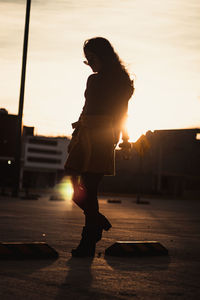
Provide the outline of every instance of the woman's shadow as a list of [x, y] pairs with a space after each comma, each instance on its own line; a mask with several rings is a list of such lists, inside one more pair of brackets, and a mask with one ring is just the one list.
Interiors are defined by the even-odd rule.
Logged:
[[61, 286], [57, 296], [56, 299], [68, 299], [69, 297], [75, 299], [75, 297], [79, 298], [80, 294], [85, 295], [90, 293], [90, 289], [92, 282], [93, 277], [92, 279], [91, 267], [93, 260], [93, 258], [75, 258], [71, 257], [67, 262], [66, 264], [69, 269], [64, 283]]

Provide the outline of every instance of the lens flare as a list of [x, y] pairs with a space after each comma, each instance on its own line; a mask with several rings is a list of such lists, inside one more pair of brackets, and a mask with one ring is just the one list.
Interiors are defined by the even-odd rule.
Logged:
[[68, 204], [72, 204], [72, 200], [74, 192], [73, 186], [70, 177], [64, 177], [62, 181], [58, 184], [56, 186], [56, 192], [60, 195], [63, 200], [67, 201]]
[[74, 192], [72, 183], [70, 177], [67, 177], [61, 184], [61, 189], [60, 191], [63, 196], [68, 200], [72, 201], [73, 196]]

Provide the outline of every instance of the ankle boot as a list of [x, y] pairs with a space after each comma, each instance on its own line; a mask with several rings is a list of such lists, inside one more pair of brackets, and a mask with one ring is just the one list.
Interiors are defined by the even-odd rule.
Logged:
[[102, 234], [103, 230], [108, 231], [112, 226], [111, 224], [105, 216], [100, 213], [99, 212], [98, 219], [98, 225], [96, 225], [96, 242], [100, 241], [102, 237]]
[[108, 220], [103, 214], [99, 213], [99, 217], [98, 215], [99, 220], [99, 224], [102, 228], [103, 230], [108, 231], [112, 226], [110, 222]]
[[76, 249], [72, 249], [72, 253], [71, 251], [73, 257], [94, 257], [95, 254], [96, 244], [101, 238], [102, 232], [102, 230], [99, 230], [99, 228], [88, 227], [84, 226], [82, 232], [82, 238], [77, 248]]

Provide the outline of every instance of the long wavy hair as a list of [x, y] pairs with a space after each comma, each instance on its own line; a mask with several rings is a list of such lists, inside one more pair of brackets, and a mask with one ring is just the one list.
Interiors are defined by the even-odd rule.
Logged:
[[110, 42], [106, 39], [102, 37], [95, 37], [85, 41], [84, 44], [83, 49], [85, 57], [87, 58], [87, 51], [89, 51], [93, 53], [97, 56], [101, 63], [103, 69], [105, 69], [109, 70], [115, 74], [115, 72], [120, 73], [124, 75], [130, 80], [130, 76], [128, 72], [119, 57], [117, 53], [115, 52], [113, 47]]

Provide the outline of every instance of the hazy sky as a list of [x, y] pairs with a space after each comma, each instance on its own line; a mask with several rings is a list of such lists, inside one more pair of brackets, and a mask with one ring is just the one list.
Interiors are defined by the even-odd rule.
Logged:
[[[134, 139], [147, 130], [170, 128], [181, 128], [200, 127], [200, 0], [194, 0], [86, 0], [73, 1], [61, 0], [32, 0], [29, 43], [24, 114], [24, 124], [36, 127], [36, 134], [61, 135], [71, 135], [71, 123], [77, 120], [84, 104], [84, 92], [86, 80], [91, 71], [88, 67], [83, 64], [83, 55], [82, 46], [85, 39], [95, 36], [102, 36], [108, 38], [113, 44], [119, 55], [126, 64], [131, 74], [135, 75], [135, 94], [130, 101], [128, 126], [131, 139]], [[0, 0], [0, 107], [5, 107], [10, 113], [17, 114], [18, 106], [25, 11], [26, 0]]]

